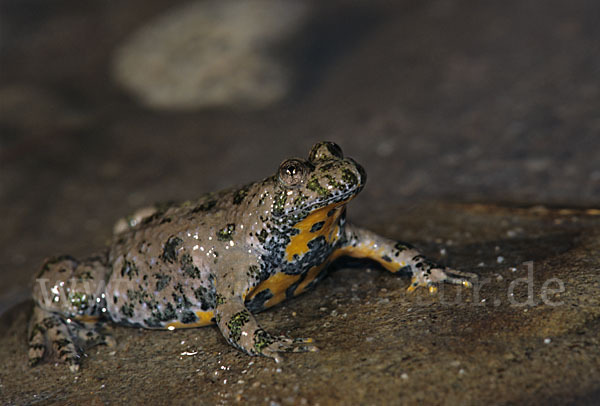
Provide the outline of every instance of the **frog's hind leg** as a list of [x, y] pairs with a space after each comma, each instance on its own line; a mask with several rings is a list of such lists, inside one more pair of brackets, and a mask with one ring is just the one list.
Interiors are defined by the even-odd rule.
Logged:
[[35, 367], [43, 358], [53, 358], [57, 361], [68, 365], [71, 371], [76, 372], [79, 368], [80, 362], [85, 349], [101, 344], [113, 346], [115, 342], [112, 337], [100, 333], [96, 324], [81, 323], [73, 319], [65, 318], [36, 306], [29, 326], [29, 364]]
[[53, 356], [59, 362], [66, 363], [73, 372], [77, 371], [79, 367], [82, 349], [77, 345], [66, 321], [57, 315], [42, 309], [36, 306], [29, 327], [29, 364], [33, 366], [39, 363], [42, 359]]
[[45, 358], [68, 364], [72, 371], [78, 370], [82, 355], [87, 348], [99, 344], [113, 345], [114, 341], [98, 331], [106, 308], [104, 289], [104, 282], [107, 272], [104, 256], [92, 257], [83, 261], [78, 261], [71, 257], [63, 256], [46, 261], [36, 281], [33, 296], [35, 305], [29, 326], [29, 363], [35, 365]]

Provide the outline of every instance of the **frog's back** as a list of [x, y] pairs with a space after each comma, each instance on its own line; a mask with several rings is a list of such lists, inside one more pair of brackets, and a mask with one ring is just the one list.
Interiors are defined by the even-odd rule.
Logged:
[[215, 246], [220, 225], [237, 214], [227, 202], [234, 199], [237, 190], [228, 190], [205, 195], [194, 201], [156, 207], [151, 214], [141, 219], [129, 229], [116, 235], [109, 254], [112, 271], [106, 289], [108, 313], [113, 321], [149, 328], [196, 327], [213, 323], [215, 300], [214, 272], [213, 268], [219, 254]]

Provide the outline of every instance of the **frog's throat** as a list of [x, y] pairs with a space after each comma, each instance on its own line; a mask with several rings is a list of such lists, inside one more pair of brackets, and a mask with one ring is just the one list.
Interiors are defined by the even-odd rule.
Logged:
[[311, 250], [311, 241], [321, 238], [328, 245], [334, 244], [341, 235], [341, 230], [339, 220], [345, 205], [353, 196], [348, 199], [336, 202], [312, 211], [312, 212], [292, 226], [292, 227], [300, 232], [291, 236], [290, 241], [287, 245], [285, 251], [286, 261], [291, 262], [297, 257], [301, 257]]

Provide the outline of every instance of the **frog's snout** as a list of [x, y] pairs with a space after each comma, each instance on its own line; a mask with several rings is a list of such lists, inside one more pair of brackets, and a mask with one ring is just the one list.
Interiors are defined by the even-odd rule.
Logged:
[[357, 162], [354, 159], [350, 158], [345, 158], [353, 164], [357, 171], [360, 179], [359, 180], [359, 184], [360, 186], [364, 186], [366, 184], [367, 176], [365, 169]]

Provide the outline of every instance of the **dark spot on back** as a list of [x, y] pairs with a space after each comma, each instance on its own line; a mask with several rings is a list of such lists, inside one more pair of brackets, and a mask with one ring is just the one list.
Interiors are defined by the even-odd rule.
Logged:
[[156, 310], [152, 312], [152, 318], [157, 320], [158, 321], [167, 321], [171, 320], [176, 319], [176, 314], [175, 309], [171, 303], [168, 303], [165, 308], [164, 312], [160, 312], [159, 310]]
[[232, 239], [232, 236], [235, 230], [235, 224], [231, 223], [230, 223], [218, 231], [216, 233], [218, 240], [223, 241], [228, 241]]
[[247, 195], [248, 193], [248, 186], [246, 186], [242, 188], [235, 192], [233, 199], [233, 204], [238, 205], [242, 202]]
[[177, 295], [179, 294], [173, 293], [172, 292], [172, 297], [175, 304], [176, 302], [176, 307], [179, 309], [186, 309], [191, 308], [192, 304], [188, 299], [185, 294]]
[[187, 310], [184, 310], [181, 315], [180, 321], [185, 324], [193, 323], [197, 321], [198, 319], [195, 313], [191, 311]]
[[198, 267], [193, 264], [193, 260], [191, 254], [185, 253], [187, 254], [182, 255], [180, 263], [183, 271], [185, 275], [191, 278], [195, 279], [200, 278], [201, 272]]
[[182, 244], [183, 240], [179, 237], [171, 236], [164, 245], [163, 253], [159, 257], [164, 261], [162, 262], [174, 263], [177, 258], [177, 247]]
[[158, 273], [153, 275], [157, 278], [156, 287], [156, 291], [160, 291], [166, 287], [169, 283], [171, 279], [172, 278], [168, 275]]
[[259, 232], [261, 233], [257, 233], [256, 236], [259, 241], [260, 242], [264, 244], [268, 235], [268, 234], [267, 230], [263, 229]]
[[133, 309], [133, 304], [124, 304], [121, 308], [121, 310], [122, 314], [130, 318], [132, 318], [134, 314]]
[[201, 309], [204, 311], [215, 308], [216, 302], [216, 295], [214, 289], [208, 289], [205, 287], [201, 286], [193, 291], [195, 298], [200, 305]]
[[127, 277], [131, 280], [133, 276], [137, 276], [138, 274], [138, 270], [136, 266], [132, 262], [125, 260], [124, 261], [121, 270], [121, 276], [123, 277]]

